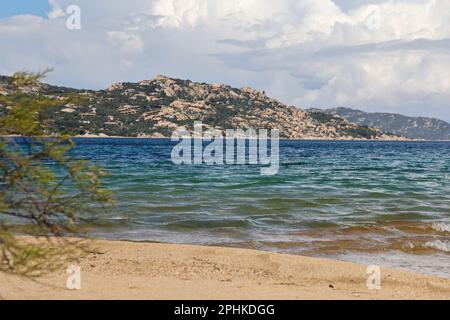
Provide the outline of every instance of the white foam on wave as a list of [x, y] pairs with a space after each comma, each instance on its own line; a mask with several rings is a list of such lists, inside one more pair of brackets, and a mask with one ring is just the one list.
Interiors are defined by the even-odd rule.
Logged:
[[440, 232], [449, 232], [450, 234], [450, 224], [440, 223], [433, 223], [432, 226], [433, 229]]
[[445, 252], [450, 252], [450, 242], [445, 242], [440, 240], [436, 240], [434, 241], [430, 241], [425, 243], [425, 247], [431, 248], [434, 249]]

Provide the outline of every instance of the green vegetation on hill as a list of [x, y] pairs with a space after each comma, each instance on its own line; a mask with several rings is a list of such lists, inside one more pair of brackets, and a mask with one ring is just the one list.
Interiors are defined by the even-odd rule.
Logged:
[[413, 139], [436, 140], [450, 140], [450, 124], [444, 121], [437, 119], [422, 117], [410, 117], [398, 114], [390, 113], [371, 113], [348, 108], [341, 107], [325, 110], [321, 110], [322, 113], [326, 113], [333, 116], [337, 116], [362, 126], [366, 126], [374, 128]]
[[[142, 81], [138, 83], [117, 83], [104, 90], [92, 91], [53, 86], [42, 83], [26, 90], [28, 94], [38, 94], [55, 101], [62, 96], [70, 95], [77, 98], [77, 102], [61, 104], [56, 108], [48, 109], [46, 114], [49, 134], [56, 133], [75, 135], [139, 136], [170, 137], [175, 128], [182, 126], [191, 129], [194, 121], [202, 121], [206, 128], [214, 128], [219, 130], [255, 128], [279, 129], [281, 137], [296, 139], [306, 138], [311, 139], [396, 139], [393, 135], [388, 135], [379, 130], [362, 127], [322, 112], [306, 112], [294, 107], [289, 107], [269, 97], [262, 91], [257, 91], [248, 87], [239, 89], [224, 85], [197, 83], [187, 80], [173, 79], [158, 75], [155, 79]], [[8, 95], [11, 86], [9, 77], [0, 77], [0, 95]], [[0, 115], [8, 112], [7, 106], [0, 104]]]

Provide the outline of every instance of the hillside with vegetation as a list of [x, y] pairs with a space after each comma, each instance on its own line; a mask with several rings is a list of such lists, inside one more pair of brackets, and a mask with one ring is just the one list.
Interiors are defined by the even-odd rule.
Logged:
[[433, 118], [421, 117], [414, 117], [391, 113], [371, 113], [353, 109], [340, 107], [320, 111], [330, 114], [332, 116], [337, 116], [360, 125], [367, 126], [380, 129], [380, 130], [390, 132], [413, 139], [436, 140], [450, 140], [450, 124], [442, 120]]
[[[138, 83], [115, 83], [103, 91], [83, 90], [54, 86], [42, 83], [31, 88], [26, 88], [28, 94], [40, 95], [56, 100], [63, 96], [75, 96], [78, 103], [69, 103], [48, 109], [48, 134], [59, 133], [90, 136], [155, 137], [170, 137], [173, 131], [180, 126], [185, 126], [188, 130], [192, 130], [194, 121], [203, 121], [204, 129], [215, 128], [220, 130], [253, 128], [278, 129], [282, 138], [297, 139], [402, 139], [398, 136], [385, 133], [381, 130], [355, 124], [337, 116], [318, 111], [306, 111], [292, 106], [288, 106], [267, 96], [264, 91], [258, 91], [248, 87], [239, 89], [221, 84], [209, 84], [171, 78], [160, 75], [152, 80], [145, 80]], [[10, 77], [0, 77], [0, 95], [8, 95], [10, 91]], [[8, 113], [8, 106], [1, 105], [0, 113]]]

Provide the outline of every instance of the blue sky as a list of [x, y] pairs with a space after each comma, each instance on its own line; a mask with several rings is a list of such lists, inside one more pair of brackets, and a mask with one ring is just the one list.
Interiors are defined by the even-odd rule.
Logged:
[[0, 0], [0, 18], [23, 14], [31, 14], [39, 16], [46, 16], [46, 13], [51, 9], [47, 0]]

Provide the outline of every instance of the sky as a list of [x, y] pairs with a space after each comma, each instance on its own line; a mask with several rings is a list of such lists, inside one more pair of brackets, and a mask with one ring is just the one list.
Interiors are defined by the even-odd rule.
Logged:
[[52, 8], [47, 0], [2, 0], [0, 3], [0, 18], [10, 17], [11, 16], [23, 14], [31, 14], [40, 16], [45, 17], [50, 10]]
[[[285, 103], [303, 108], [325, 108], [343, 106], [369, 111], [390, 112], [434, 117], [450, 121], [450, 1], [444, 0], [182, 0], [1, 0], [0, 5], [0, 74], [11, 74], [19, 70], [37, 71], [49, 67], [55, 69], [45, 80], [50, 83], [80, 88], [100, 89], [120, 81], [138, 81], [152, 78], [158, 74], [201, 82], [230, 84], [235, 87], [249, 86], [265, 90], [268, 95]], [[65, 11], [72, 5], [79, 6], [81, 14], [81, 29], [67, 29], [67, 20], [73, 17]]]

